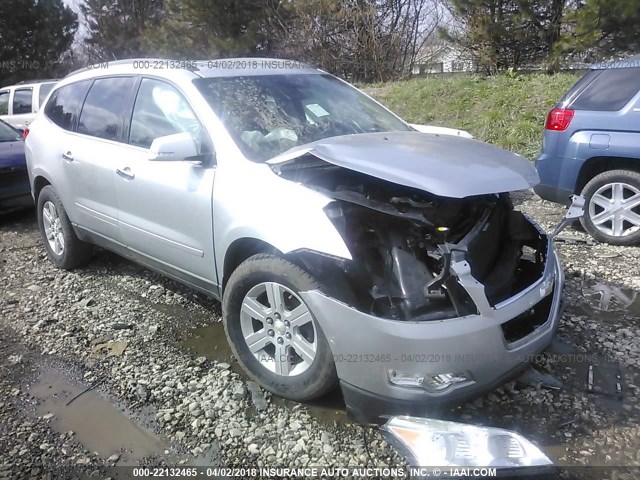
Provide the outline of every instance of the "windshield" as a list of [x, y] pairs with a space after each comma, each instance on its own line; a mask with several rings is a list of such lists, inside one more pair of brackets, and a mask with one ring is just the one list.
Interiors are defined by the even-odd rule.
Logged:
[[0, 142], [12, 142], [16, 141], [21, 140], [21, 136], [19, 132], [2, 122], [0, 122]]
[[198, 79], [194, 82], [248, 159], [259, 162], [267, 160], [294, 147], [330, 137], [352, 134], [411, 130], [404, 122], [357, 90], [329, 75], [319, 74], [292, 74], [209, 78]]

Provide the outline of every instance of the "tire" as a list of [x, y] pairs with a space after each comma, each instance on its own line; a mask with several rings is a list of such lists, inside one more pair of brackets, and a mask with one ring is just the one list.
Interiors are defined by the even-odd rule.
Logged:
[[[248, 375], [268, 391], [285, 398], [298, 401], [315, 399], [335, 388], [338, 383], [336, 370], [329, 344], [314, 316], [299, 296], [299, 292], [324, 288], [315, 278], [291, 262], [274, 255], [258, 254], [243, 262], [232, 274], [225, 289], [222, 305], [224, 327], [227, 339], [235, 356]], [[269, 294], [281, 299], [282, 308], [272, 311]], [[295, 322], [291, 311], [301, 312], [308, 311]], [[251, 302], [253, 314], [248, 312], [245, 302]], [[255, 340], [252, 352], [246, 338]], [[312, 362], [310, 352], [315, 349]], [[278, 358], [286, 360], [278, 362]], [[290, 325], [287, 318], [292, 320]]]
[[50, 260], [57, 268], [66, 269], [73, 269], [88, 263], [91, 257], [92, 251], [91, 245], [80, 240], [75, 233], [63, 205], [52, 186], [48, 185], [43, 188], [38, 196], [37, 209], [37, 218], [40, 231], [46, 252]]
[[581, 223], [585, 230], [597, 240], [606, 243], [625, 246], [640, 244], [640, 174], [636, 172], [627, 170], [611, 170], [598, 175], [588, 182], [582, 191], [585, 201], [585, 214], [581, 219]]

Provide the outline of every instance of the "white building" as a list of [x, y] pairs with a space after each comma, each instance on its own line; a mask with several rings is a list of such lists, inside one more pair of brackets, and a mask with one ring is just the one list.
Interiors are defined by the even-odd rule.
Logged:
[[476, 65], [468, 54], [454, 45], [441, 44], [439, 45], [425, 45], [418, 54], [412, 70], [413, 75], [444, 73], [461, 72], [472, 72], [476, 71]]

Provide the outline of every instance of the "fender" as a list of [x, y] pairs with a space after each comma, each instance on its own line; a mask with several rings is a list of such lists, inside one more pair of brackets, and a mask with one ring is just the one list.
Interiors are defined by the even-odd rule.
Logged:
[[234, 169], [220, 169], [216, 180], [213, 195], [214, 241], [217, 267], [219, 280], [223, 278], [224, 260], [230, 245], [238, 239], [255, 239], [266, 243], [285, 255], [298, 250], [311, 250], [331, 256], [351, 260], [352, 256], [340, 234], [323, 209], [334, 200], [324, 195], [296, 183], [279, 177], [266, 165], [262, 164], [244, 165], [242, 171]]

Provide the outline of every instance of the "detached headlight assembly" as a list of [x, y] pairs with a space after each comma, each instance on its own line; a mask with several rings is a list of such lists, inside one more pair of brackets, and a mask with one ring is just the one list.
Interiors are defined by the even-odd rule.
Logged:
[[537, 447], [517, 433], [502, 429], [490, 427], [483, 427], [441, 420], [404, 416], [397, 416], [391, 418], [381, 429], [387, 441], [405, 455], [411, 466], [422, 467], [484, 467], [507, 468], [552, 466], [553, 462]]

